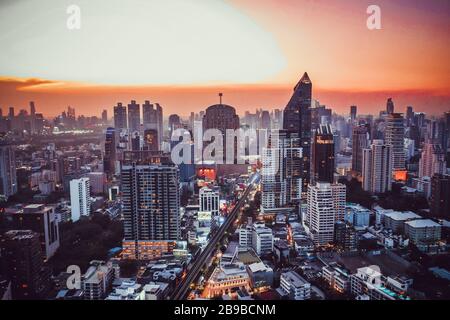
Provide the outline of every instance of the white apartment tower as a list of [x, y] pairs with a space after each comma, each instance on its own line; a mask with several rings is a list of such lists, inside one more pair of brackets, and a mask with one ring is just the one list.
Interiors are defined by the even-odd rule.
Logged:
[[383, 193], [391, 190], [392, 178], [392, 146], [390, 145], [384, 144], [383, 140], [373, 140], [371, 147], [363, 150], [363, 190], [374, 193]]
[[81, 216], [89, 216], [90, 212], [90, 182], [89, 178], [81, 178], [79, 179], [74, 179], [70, 181], [70, 192], [72, 217], [72, 221], [74, 222], [79, 220]]
[[344, 220], [345, 215], [346, 187], [342, 184], [333, 184], [320, 182], [315, 185], [308, 185], [307, 206], [307, 214], [306, 218], [310, 234], [316, 246], [326, 245], [334, 240], [334, 229], [336, 221]]
[[392, 171], [405, 170], [405, 162], [404, 139], [404, 132], [405, 130], [404, 119], [402, 115], [398, 113], [390, 113], [386, 119], [385, 140], [386, 145], [390, 145], [392, 148]]

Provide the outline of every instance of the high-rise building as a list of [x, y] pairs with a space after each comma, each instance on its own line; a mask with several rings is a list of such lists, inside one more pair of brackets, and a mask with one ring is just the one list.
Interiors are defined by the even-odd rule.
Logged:
[[284, 111], [283, 120], [283, 128], [289, 132], [297, 134], [300, 139], [300, 146], [303, 151], [301, 170], [302, 193], [306, 194], [307, 187], [311, 178], [311, 110], [312, 96], [312, 83], [306, 71], [303, 76], [295, 87], [294, 92]]
[[180, 117], [176, 114], [171, 114], [168, 119], [169, 133], [169, 137], [173, 137], [172, 136], [173, 131], [182, 127], [182, 125]]
[[223, 138], [223, 153], [224, 154], [220, 155], [220, 149], [216, 157], [222, 158], [224, 163], [226, 163], [227, 145], [234, 145], [234, 159], [236, 159], [237, 151], [237, 143], [234, 141], [227, 141], [226, 132], [228, 129], [235, 130], [239, 129], [239, 118], [234, 107], [228, 105], [222, 104], [213, 105], [207, 108], [205, 114], [203, 118], [203, 132], [206, 132], [206, 130], [213, 129], [219, 130], [222, 134]]
[[130, 133], [137, 132], [135, 131], [140, 132], [140, 127], [141, 123], [140, 116], [140, 105], [135, 102], [137, 101], [133, 100], [132, 100], [130, 104], [128, 104], [128, 126]]
[[108, 118], [107, 111], [105, 108], [102, 112], [102, 123], [105, 124], [108, 122]]
[[350, 109], [350, 117], [351, 121], [355, 121], [357, 116], [357, 106], [353, 105], [355, 106], [351, 106]]
[[372, 145], [368, 148], [363, 150], [362, 172], [363, 186], [363, 190], [375, 193], [383, 193], [391, 190], [392, 186], [392, 146], [386, 144], [381, 140], [373, 140]]
[[363, 150], [369, 146], [369, 136], [368, 127], [365, 125], [361, 125], [353, 128], [352, 139], [352, 170], [357, 173], [362, 174], [362, 166]]
[[450, 216], [450, 175], [447, 174], [443, 175], [437, 174], [432, 177], [431, 182], [431, 193], [430, 204], [431, 214], [436, 217], [445, 217], [447, 220]]
[[325, 245], [334, 241], [335, 222], [344, 220], [345, 216], [346, 192], [346, 187], [342, 184], [334, 184], [318, 182], [314, 185], [308, 185], [308, 191], [307, 204], [306, 223], [309, 227], [309, 231], [314, 242], [318, 246]]
[[219, 192], [215, 190], [213, 190], [207, 187], [204, 187], [199, 190], [199, 207], [201, 212], [211, 212], [212, 216], [215, 217], [219, 215]]
[[262, 193], [261, 212], [268, 213], [277, 209], [289, 207], [297, 205], [301, 199], [302, 195], [302, 180], [301, 176], [302, 156], [302, 149], [300, 146], [300, 139], [295, 137], [296, 133], [291, 133], [281, 130], [278, 136], [270, 136], [268, 148], [263, 148], [262, 157], [262, 176], [261, 183]]
[[108, 176], [112, 176], [115, 172], [115, 166], [117, 158], [117, 132], [115, 128], [110, 127], [106, 130], [105, 147], [105, 154], [103, 164], [104, 162], [104, 171]]
[[393, 98], [390, 98], [387, 100], [386, 109], [387, 114], [391, 114], [394, 113], [394, 109], [395, 109], [393, 100], [391, 99]]
[[162, 108], [158, 103], [152, 104], [147, 99], [142, 106], [143, 110], [143, 126], [144, 130], [157, 130], [157, 136], [156, 134], [158, 149], [156, 150], [160, 150], [162, 141], [164, 135], [163, 122], [163, 112]]
[[312, 150], [313, 179], [313, 181], [318, 182], [327, 182], [332, 183], [334, 180], [335, 156], [334, 151], [334, 136], [330, 125], [320, 125], [314, 136], [314, 140]]
[[126, 129], [128, 128], [127, 121], [127, 112], [126, 107], [121, 104], [123, 103], [118, 103], [117, 106], [114, 106], [114, 127], [118, 130]]
[[17, 193], [18, 189], [17, 182], [16, 168], [15, 159], [15, 152], [13, 146], [9, 145], [0, 145], [0, 197], [7, 199], [11, 196]]
[[44, 261], [42, 255], [39, 235], [31, 230], [11, 230], [0, 236], [0, 263], [2, 268], [11, 281], [12, 285], [12, 299], [44, 299], [49, 287], [50, 279], [50, 270], [44, 265]]
[[1, 218], [3, 227], [8, 230], [31, 230], [38, 233], [41, 247], [41, 251], [45, 260], [50, 259], [57, 251], [60, 245], [59, 226], [57, 216], [53, 207], [42, 205], [44, 204], [32, 204], [22, 207], [7, 208]]
[[404, 134], [405, 128], [404, 123], [404, 119], [402, 115], [398, 113], [390, 113], [386, 119], [385, 139], [385, 143], [392, 146], [392, 167], [393, 171], [400, 171], [405, 170], [405, 162], [404, 139]]
[[146, 260], [160, 257], [164, 253], [170, 252], [173, 248], [175, 243], [180, 238], [180, 218], [179, 213], [180, 203], [179, 180], [179, 170], [176, 166], [172, 165], [164, 158], [158, 155], [151, 156], [150, 153], [141, 152], [132, 154], [128, 157], [128, 153], [124, 155], [125, 159], [122, 165], [121, 174], [121, 185], [123, 205], [124, 227], [123, 258], [130, 259]]
[[30, 101], [30, 130], [31, 134], [35, 134], [36, 132], [35, 119], [36, 121], [36, 110], [35, 106], [34, 101]]
[[430, 143], [425, 143], [421, 156], [419, 163], [419, 178], [428, 177], [432, 177], [436, 174], [445, 174], [447, 170], [446, 155], [440, 144]]
[[407, 126], [411, 126], [413, 124], [414, 118], [414, 114], [413, 107], [411, 106], [407, 106], [406, 113]]
[[75, 222], [79, 220], [81, 216], [90, 216], [90, 182], [89, 178], [81, 178], [79, 179], [74, 179], [70, 181], [70, 195], [71, 201], [72, 221]]

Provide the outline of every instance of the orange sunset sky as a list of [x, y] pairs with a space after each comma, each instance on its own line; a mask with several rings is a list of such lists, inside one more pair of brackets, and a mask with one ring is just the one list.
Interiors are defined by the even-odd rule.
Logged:
[[[85, 0], [59, 1], [5, 0], [0, 3], [0, 106], [5, 114], [9, 106], [28, 109], [28, 101], [35, 100], [38, 111], [49, 117], [58, 114], [69, 105], [75, 107], [78, 114], [99, 115], [104, 108], [110, 111], [117, 102], [127, 103], [131, 100], [159, 102], [163, 106], [165, 115], [175, 113], [185, 116], [192, 111], [197, 112], [218, 101], [217, 92], [224, 92], [224, 102], [234, 106], [241, 114], [246, 110], [284, 108], [299, 77], [307, 70], [312, 80], [314, 98], [339, 113], [347, 113], [350, 105], [357, 104], [361, 113], [376, 113], [385, 106], [386, 98], [393, 97], [398, 112], [403, 112], [408, 104], [416, 110], [438, 115], [450, 109], [450, 0], [345, 0], [167, 0], [91, 1]], [[366, 9], [371, 3], [381, 7], [382, 30], [368, 30]], [[81, 11], [81, 29], [68, 30], [66, 9], [71, 4], [77, 4]]]

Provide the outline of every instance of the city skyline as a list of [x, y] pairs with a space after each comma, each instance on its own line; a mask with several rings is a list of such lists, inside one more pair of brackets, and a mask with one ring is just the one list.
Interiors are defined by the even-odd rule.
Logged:
[[[224, 92], [224, 102], [235, 107], [238, 113], [259, 108], [282, 108], [292, 91], [292, 83], [296, 83], [305, 70], [316, 84], [313, 97], [339, 113], [347, 113], [350, 105], [358, 105], [360, 113], [367, 113], [384, 105], [387, 98], [392, 97], [400, 111], [411, 105], [418, 111], [436, 115], [448, 110], [450, 99], [450, 64], [446, 58], [450, 45], [446, 35], [449, 25], [449, 3], [444, 1], [414, 1], [405, 6], [401, 2], [380, 1], [382, 30], [369, 30], [366, 25], [368, 1], [349, 1], [339, 5], [326, 1], [234, 1], [213, 1], [200, 5], [190, 2], [173, 2], [163, 5], [148, 4], [149, 10], [157, 7], [159, 16], [152, 22], [133, 22], [137, 8], [127, 5], [123, 23], [116, 23], [114, 19], [118, 6], [113, 4], [90, 5], [84, 1], [79, 1], [82, 25], [80, 30], [68, 30], [65, 25], [67, 2], [58, 5], [42, 2], [34, 17], [21, 23], [13, 30], [3, 33], [0, 39], [3, 48], [0, 69], [0, 107], [4, 109], [12, 106], [19, 110], [32, 99], [50, 116], [54, 116], [70, 105], [85, 115], [96, 115], [106, 108], [110, 111], [115, 103], [136, 100], [160, 101], [168, 114], [176, 113], [186, 116], [186, 110], [198, 111], [218, 101], [217, 92]], [[2, 4], [3, 25], [19, 10], [36, 9], [28, 0], [15, 4]], [[204, 15], [198, 23], [179, 16], [175, 7], [197, 16]], [[124, 28], [114, 43], [108, 35], [118, 28]], [[185, 28], [185, 32], [173, 26], [175, 20]], [[237, 27], [243, 35], [229, 37]], [[46, 15], [40, 10], [50, 6], [54, 9]], [[92, 63], [100, 54], [103, 63]], [[210, 28], [198, 28], [203, 23], [209, 23]], [[153, 29], [158, 22], [157, 37]], [[46, 45], [36, 46], [36, 40]], [[110, 26], [112, 30], [105, 30], [104, 25]], [[93, 39], [105, 39], [96, 43]], [[149, 37], [152, 41], [141, 42]]]

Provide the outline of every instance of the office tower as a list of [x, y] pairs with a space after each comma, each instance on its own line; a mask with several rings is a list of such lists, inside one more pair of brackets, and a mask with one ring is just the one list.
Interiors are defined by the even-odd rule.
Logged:
[[406, 113], [407, 126], [411, 126], [413, 124], [414, 118], [414, 114], [413, 107], [411, 106], [407, 106]]
[[199, 207], [201, 212], [211, 212], [212, 216], [215, 217], [219, 215], [219, 192], [215, 190], [213, 190], [207, 187], [204, 187], [199, 190]]
[[81, 178], [79, 179], [74, 179], [70, 181], [70, 195], [71, 201], [72, 221], [75, 222], [79, 220], [81, 216], [90, 216], [90, 183], [89, 178]]
[[179, 171], [176, 166], [169, 164], [168, 160], [158, 155], [143, 152], [131, 154], [127, 152], [121, 170], [121, 184], [123, 207], [122, 212], [124, 220], [123, 258], [130, 259], [146, 260], [159, 257], [163, 254], [171, 251], [180, 236], [180, 219], [179, 210], [180, 206]]
[[393, 171], [400, 171], [405, 170], [405, 163], [404, 140], [404, 134], [405, 128], [404, 123], [404, 119], [402, 115], [398, 113], [390, 113], [386, 119], [385, 138], [385, 143], [392, 146], [392, 167]]
[[419, 163], [419, 178], [428, 177], [432, 177], [436, 174], [445, 174], [447, 170], [446, 155], [440, 144], [439, 144], [429, 142], [424, 145], [423, 149]]
[[116, 171], [115, 165], [117, 158], [117, 132], [115, 128], [110, 127], [106, 129], [105, 146], [105, 153], [104, 157], [103, 166], [104, 171], [107, 175], [111, 177]]
[[94, 194], [104, 194], [105, 192], [105, 188], [106, 174], [103, 172], [90, 172], [86, 174], [86, 177], [89, 178], [90, 188], [91, 193]]
[[131, 133], [140, 131], [140, 123], [141, 125], [140, 116], [140, 105], [135, 102], [137, 101], [133, 100], [132, 100], [130, 104], [128, 104], [128, 124], [129, 132]]
[[157, 103], [152, 105], [147, 99], [143, 105], [143, 125], [144, 131], [149, 129], [158, 131], [156, 136], [157, 140], [158, 150], [160, 150], [164, 134], [163, 121], [163, 112], [162, 107]]
[[268, 213], [276, 211], [280, 208], [287, 208], [298, 204], [302, 196], [302, 180], [301, 176], [302, 160], [302, 149], [300, 146], [300, 138], [296, 138], [294, 133], [291, 134], [286, 131], [282, 130], [278, 136], [271, 135], [269, 141], [268, 148], [263, 148], [262, 157], [262, 175], [261, 184], [262, 192], [261, 213]]
[[320, 125], [315, 134], [312, 149], [313, 181], [318, 182], [327, 182], [332, 183], [334, 179], [335, 158], [334, 151], [334, 136], [330, 125]]
[[9, 111], [8, 116], [11, 120], [12, 119], [15, 117], [15, 112], [14, 107], [9, 107]]
[[11, 196], [17, 193], [17, 179], [15, 159], [15, 152], [13, 146], [9, 145], [0, 145], [0, 196], [7, 200]]
[[295, 87], [294, 92], [284, 111], [283, 118], [283, 128], [290, 133], [296, 133], [300, 139], [300, 146], [302, 149], [303, 155], [301, 167], [302, 193], [306, 194], [307, 187], [310, 181], [311, 171], [311, 115], [312, 83], [306, 71], [303, 76]]
[[392, 146], [386, 144], [381, 140], [374, 140], [370, 148], [363, 150], [362, 170], [363, 188], [366, 191], [374, 193], [383, 193], [391, 190], [392, 184]]
[[217, 104], [207, 108], [205, 114], [203, 118], [203, 132], [209, 129], [214, 129], [218, 130], [222, 133], [223, 139], [223, 152], [221, 156], [219, 149], [217, 156], [224, 160], [221, 162], [226, 163], [227, 145], [234, 146], [234, 159], [236, 159], [237, 153], [237, 144], [233, 141], [227, 141], [226, 136], [226, 130], [229, 129], [235, 130], [239, 129], [239, 117], [236, 113], [236, 109], [231, 106], [223, 104]]
[[346, 188], [344, 184], [335, 184], [319, 182], [314, 185], [309, 185], [308, 188], [307, 203], [306, 224], [308, 225], [311, 236], [316, 246], [325, 245], [334, 241], [334, 234], [335, 222], [343, 220], [345, 216]]
[[44, 130], [44, 118], [42, 113], [36, 113], [35, 118], [35, 132], [38, 134], [42, 134]]
[[169, 137], [173, 137], [172, 136], [173, 131], [182, 127], [182, 125], [180, 117], [176, 114], [171, 114], [168, 119], [169, 133]]
[[102, 112], [102, 116], [101, 114], [102, 119], [102, 123], [105, 124], [108, 122], [107, 110], [105, 108]]
[[36, 111], [34, 101], [30, 101], [30, 129], [31, 134], [35, 134], [36, 132], [35, 122], [36, 118]]
[[357, 106], [351, 106], [350, 109], [350, 117], [351, 121], [355, 121], [357, 116]]
[[1, 219], [4, 229], [11, 230], [32, 230], [38, 234], [41, 247], [41, 251], [45, 260], [50, 259], [57, 251], [60, 245], [59, 226], [57, 216], [53, 207], [48, 207], [42, 204], [31, 204], [23, 207], [15, 207], [6, 209]]
[[360, 175], [362, 172], [362, 164], [363, 150], [369, 146], [369, 136], [368, 127], [365, 125], [361, 125], [353, 128], [352, 139], [352, 170]]
[[21, 300], [36, 299], [44, 299], [49, 287], [50, 277], [49, 269], [45, 267], [42, 255], [40, 242], [38, 234], [30, 230], [11, 230], [0, 236], [0, 263], [5, 273], [11, 281], [12, 285], [12, 298]]
[[128, 128], [127, 121], [127, 112], [126, 107], [121, 104], [123, 103], [118, 103], [117, 106], [114, 106], [114, 127], [118, 130], [126, 129]]
[[94, 260], [90, 262], [90, 266], [86, 272], [83, 276], [81, 286], [83, 290], [85, 300], [100, 300], [104, 299], [112, 288], [113, 281], [115, 275], [113, 266], [111, 262], [107, 262]]
[[270, 113], [267, 111], [263, 111], [261, 114], [261, 122], [260, 129], [271, 129], [271, 120]]
[[387, 100], [386, 109], [387, 114], [391, 114], [394, 113], [394, 103], [391, 97]]
[[450, 218], [450, 175], [446, 174], [442, 175], [441, 174], [437, 174], [432, 177], [431, 182], [431, 193], [430, 204], [431, 214], [436, 217], [442, 217], [446, 219]]

